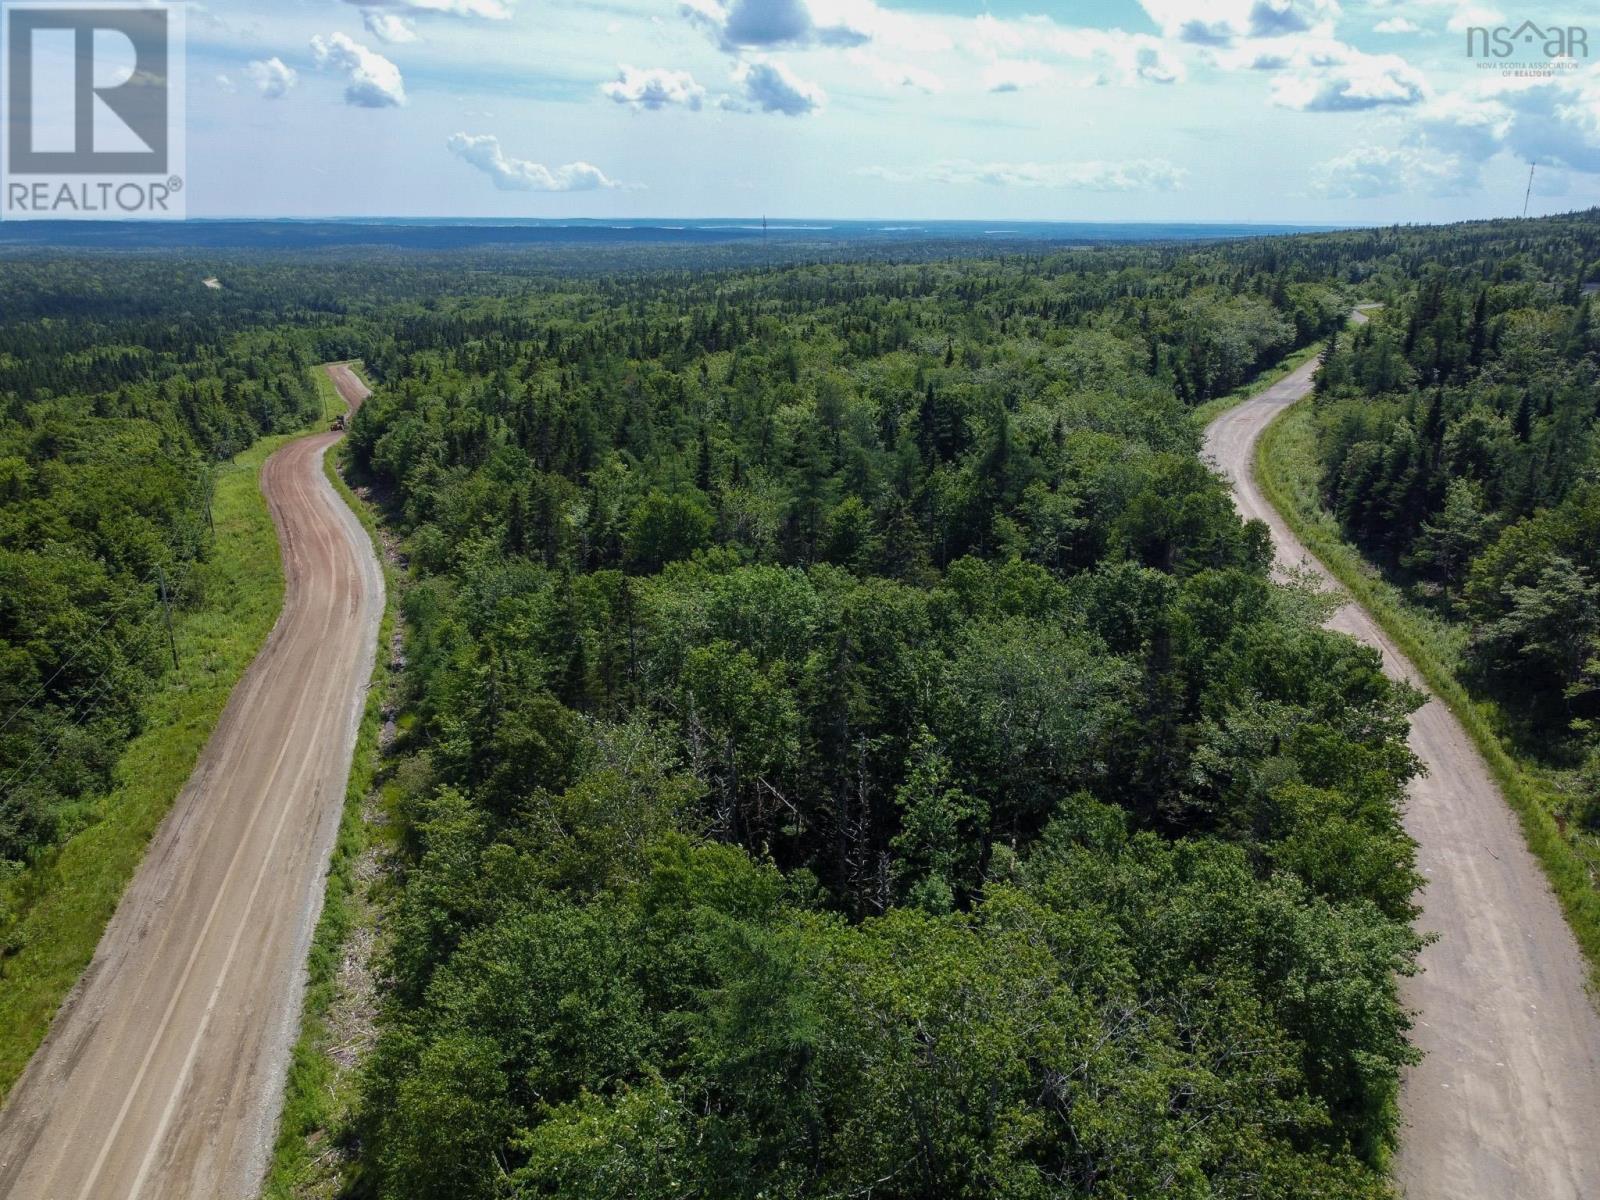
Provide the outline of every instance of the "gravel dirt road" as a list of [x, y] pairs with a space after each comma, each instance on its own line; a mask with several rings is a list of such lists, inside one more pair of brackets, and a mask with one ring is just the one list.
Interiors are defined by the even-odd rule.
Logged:
[[[1419, 846], [1419, 867], [1427, 880], [1418, 927], [1440, 937], [1422, 953], [1420, 976], [1403, 981], [1403, 999], [1418, 1016], [1413, 1038], [1426, 1056], [1404, 1079], [1401, 1103], [1404, 1125], [1393, 1172], [1408, 1200], [1592, 1200], [1600, 1195], [1600, 1019], [1586, 991], [1586, 966], [1551, 890], [1480, 756], [1449, 710], [1432, 696], [1413, 719], [1410, 744], [1428, 771], [1412, 788], [1405, 822]], [[1313, 361], [1261, 394], [1220, 416], [1206, 431], [1206, 453], [1232, 480], [1238, 509], [1270, 526], [1280, 567], [1309, 567], [1328, 579], [1263, 496], [1253, 478], [1254, 444], [1274, 417], [1309, 391], [1316, 366]], [[1380, 650], [1388, 673], [1426, 690], [1415, 669], [1391, 644], [1363, 608], [1348, 603], [1329, 624]]]
[[[297, 1030], [307, 950], [322, 901], [324, 875], [339, 820], [383, 608], [383, 580], [366, 534], [323, 475], [322, 457], [341, 435], [320, 433], [290, 443], [267, 460], [260, 480], [278, 530], [287, 583], [284, 608], [265, 646], [234, 690], [193, 775], [156, 835], [87, 968], [0, 1114], [0, 1197], [9, 1200], [243, 1200], [258, 1191], [273, 1139], [291, 1045]], [[347, 404], [358, 405], [368, 391], [348, 367], [327, 368]]]

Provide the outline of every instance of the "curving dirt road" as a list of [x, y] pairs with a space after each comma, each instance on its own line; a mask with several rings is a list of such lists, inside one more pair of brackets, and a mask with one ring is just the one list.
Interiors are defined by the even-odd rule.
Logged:
[[[257, 1193], [273, 1140], [289, 1052], [298, 1022], [307, 950], [321, 904], [324, 875], [340, 815], [383, 608], [383, 581], [366, 533], [323, 476], [322, 457], [341, 435], [319, 434], [292, 442], [267, 460], [260, 480], [279, 533], [287, 584], [283, 611], [265, 646], [236, 687], [193, 775], [158, 831], [87, 968], [0, 1114], [0, 1197], [11, 1200], [242, 1200]], [[368, 391], [347, 367], [327, 368], [347, 403], [358, 406]]]
[[[1413, 719], [1410, 744], [1428, 771], [1413, 787], [1404, 823], [1419, 845], [1419, 868], [1427, 879], [1418, 926], [1441, 936], [1422, 953], [1422, 974], [1403, 982], [1402, 996], [1418, 1017], [1413, 1039], [1427, 1057], [1404, 1079], [1401, 1103], [1404, 1125], [1393, 1172], [1408, 1200], [1582, 1200], [1600, 1197], [1600, 1019], [1585, 990], [1586, 968], [1553, 894], [1478, 753], [1449, 710], [1432, 696]], [[1315, 361], [1217, 419], [1206, 431], [1206, 454], [1231, 478], [1241, 514], [1269, 524], [1280, 566], [1308, 566], [1328, 580], [1327, 573], [1304, 549], [1261, 493], [1253, 478], [1254, 444], [1272, 419], [1310, 390]], [[1348, 603], [1329, 624], [1380, 650], [1388, 673], [1426, 690], [1419, 676], [1361, 607]]]

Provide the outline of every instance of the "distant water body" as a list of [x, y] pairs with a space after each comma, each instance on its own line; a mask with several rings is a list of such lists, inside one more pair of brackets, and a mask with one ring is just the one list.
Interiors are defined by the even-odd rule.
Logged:
[[856, 220], [841, 221], [797, 219], [763, 221], [760, 217], [723, 219], [546, 220], [435, 219], [257, 220], [192, 220], [184, 222], [7, 222], [0, 226], [0, 246], [148, 249], [290, 249], [379, 246], [425, 250], [445, 250], [489, 246], [749, 245], [753, 243], [828, 245], [918, 243], [1064, 244], [1069, 245], [1217, 240], [1325, 231], [1336, 227], [1223, 223], [1167, 223]]

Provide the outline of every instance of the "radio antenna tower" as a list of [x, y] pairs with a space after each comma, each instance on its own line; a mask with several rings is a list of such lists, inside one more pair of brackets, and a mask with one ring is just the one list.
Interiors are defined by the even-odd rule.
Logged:
[[1531, 197], [1531, 189], [1534, 177], [1534, 173], [1536, 166], [1536, 162], [1530, 161], [1530, 170], [1525, 197], [1524, 210], [1522, 215], [1525, 219], [1528, 214], [1529, 204]]

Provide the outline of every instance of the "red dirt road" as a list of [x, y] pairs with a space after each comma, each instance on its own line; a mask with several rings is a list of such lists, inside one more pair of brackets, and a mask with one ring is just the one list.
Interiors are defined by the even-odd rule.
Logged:
[[[1413, 1038], [1426, 1058], [1403, 1079], [1401, 1141], [1393, 1172], [1407, 1200], [1593, 1200], [1600, 1195], [1600, 1019], [1585, 989], [1586, 967], [1549, 886], [1471, 740], [1447, 708], [1432, 695], [1412, 720], [1410, 745], [1428, 770], [1412, 787], [1404, 824], [1419, 845], [1418, 865], [1426, 880], [1418, 928], [1440, 935], [1421, 955], [1422, 974], [1402, 982], [1402, 998], [1418, 1016]], [[1259, 489], [1253, 477], [1254, 445], [1271, 420], [1310, 390], [1316, 362], [1214, 420], [1206, 434], [1206, 453], [1231, 479], [1240, 513], [1270, 526], [1279, 567], [1310, 567], [1332, 586], [1327, 573], [1296, 539]], [[1381, 651], [1386, 672], [1426, 690], [1417, 672], [1360, 606], [1350, 603], [1329, 624]]]
[[[364, 530], [322, 474], [322, 457], [341, 435], [320, 433], [290, 443], [267, 460], [260, 480], [278, 531], [287, 584], [283, 611], [265, 646], [235, 688], [193, 775], [159, 829], [83, 976], [58, 1012], [51, 1031], [0, 1112], [0, 1198], [15, 1200], [243, 1200], [257, 1194], [275, 1131], [288, 1059], [298, 1023], [307, 951], [322, 901], [323, 879], [340, 816], [384, 603], [383, 580]], [[346, 366], [327, 368], [347, 404], [358, 406], [368, 390]]]

